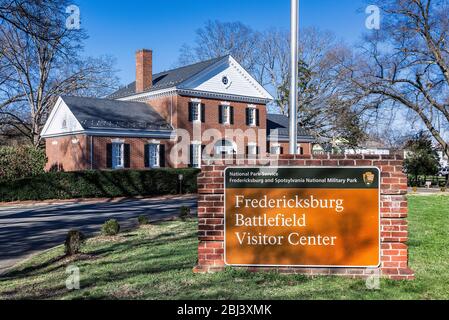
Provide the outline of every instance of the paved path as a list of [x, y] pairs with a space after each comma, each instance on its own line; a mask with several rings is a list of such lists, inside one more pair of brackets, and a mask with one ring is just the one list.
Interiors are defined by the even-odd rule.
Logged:
[[70, 203], [55, 205], [41, 205], [0, 207], [0, 274], [10, 267], [34, 253], [62, 244], [68, 231], [72, 229], [77, 229], [88, 235], [92, 235], [98, 232], [105, 221], [112, 218], [116, 218], [124, 229], [135, 226], [137, 222], [136, 218], [141, 215], [146, 215], [151, 221], [165, 219], [177, 216], [181, 206], [188, 206], [192, 208], [192, 214], [197, 214], [197, 198], [193, 196], [184, 196], [180, 197], [171, 197], [167, 199], [156, 198], [152, 199], [129, 199], [116, 202], [112, 201], [100, 202]]

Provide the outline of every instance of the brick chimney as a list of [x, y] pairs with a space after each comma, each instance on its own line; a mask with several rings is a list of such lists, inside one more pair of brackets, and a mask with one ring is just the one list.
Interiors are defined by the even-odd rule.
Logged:
[[143, 49], [136, 52], [136, 93], [140, 93], [151, 88], [152, 84], [152, 50]]

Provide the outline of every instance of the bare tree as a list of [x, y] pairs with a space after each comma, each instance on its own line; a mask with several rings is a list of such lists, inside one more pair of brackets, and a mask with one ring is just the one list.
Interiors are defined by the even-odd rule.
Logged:
[[365, 96], [364, 103], [370, 103], [378, 109], [386, 107], [394, 108], [405, 107], [418, 117], [436, 141], [440, 144], [446, 155], [449, 155], [449, 145], [444, 136], [444, 130], [448, 129], [449, 119], [449, 0], [386, 0], [378, 3], [383, 12], [383, 24], [381, 30], [366, 36], [365, 43], [360, 54], [354, 57], [346, 57], [342, 64], [346, 70], [347, 80], [355, 87], [359, 94]]
[[101, 96], [106, 94], [116, 86], [117, 80], [113, 68], [113, 61], [110, 57], [92, 58], [85, 58], [81, 57], [82, 49], [82, 41], [87, 37], [83, 30], [70, 29], [66, 27], [66, 15], [65, 11], [68, 4], [65, 0], [32, 0], [24, 1], [0, 0], [0, 121], [2, 128], [8, 130], [12, 127], [26, 136], [33, 145], [37, 147], [41, 144], [41, 131], [51, 109], [59, 95], [80, 95]]
[[[365, 125], [363, 114], [365, 109], [358, 106], [360, 98], [347, 87], [344, 78], [344, 71], [339, 64], [340, 59], [352, 51], [343, 44], [337, 42], [333, 34], [329, 32], [323, 32], [313, 28], [303, 30], [300, 42], [299, 77], [298, 87], [299, 95], [298, 106], [299, 122], [301, 126], [306, 128], [321, 141], [340, 139], [347, 141], [347, 147], [356, 147], [365, 137], [364, 129]], [[277, 88], [278, 94], [277, 104], [282, 113], [288, 114], [289, 108], [290, 79], [286, 73], [284, 82]]]
[[253, 73], [257, 70], [257, 55], [256, 53], [260, 35], [252, 29], [240, 22], [232, 22], [208, 21], [204, 26], [196, 31], [196, 37], [193, 48], [186, 43], [181, 49], [181, 54], [179, 60], [179, 65], [184, 65], [200, 61], [211, 59], [230, 54], [250, 72]]

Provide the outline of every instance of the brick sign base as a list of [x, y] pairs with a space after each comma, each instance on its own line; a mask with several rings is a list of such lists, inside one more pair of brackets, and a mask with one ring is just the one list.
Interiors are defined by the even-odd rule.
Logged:
[[[372, 166], [378, 167], [381, 171], [381, 197], [380, 201], [381, 221], [381, 265], [378, 271], [385, 277], [396, 280], [413, 279], [414, 273], [408, 266], [408, 228], [407, 221], [408, 207], [406, 195], [407, 191], [407, 177], [402, 173], [403, 158], [399, 156], [375, 156], [371, 155], [359, 156], [303, 156], [283, 155], [278, 158], [258, 159], [244, 159], [227, 160], [225, 164], [222, 160], [208, 160], [203, 163], [202, 172], [198, 179], [199, 199], [198, 206], [199, 230], [198, 263], [193, 271], [198, 273], [219, 272], [225, 269], [224, 255], [224, 171], [227, 167], [270, 166], [328, 166], [359, 166], [363, 167]], [[352, 277], [364, 277], [373, 275], [373, 269], [355, 268], [314, 268], [292, 267], [245, 267], [251, 271], [261, 271], [276, 270], [282, 273], [296, 273], [310, 275], [338, 275]]]

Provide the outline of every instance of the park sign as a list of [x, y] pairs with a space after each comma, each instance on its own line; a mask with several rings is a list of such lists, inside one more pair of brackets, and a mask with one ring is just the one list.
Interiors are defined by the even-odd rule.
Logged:
[[231, 167], [225, 170], [225, 246], [225, 264], [232, 266], [255, 266], [280, 267], [284, 266], [307, 267], [320, 267], [377, 268], [380, 264], [380, 170], [374, 167]]

